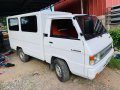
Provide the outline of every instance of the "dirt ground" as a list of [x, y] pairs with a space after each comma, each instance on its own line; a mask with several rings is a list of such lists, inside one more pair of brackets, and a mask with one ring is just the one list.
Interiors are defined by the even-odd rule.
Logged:
[[4, 73], [0, 75], [0, 90], [120, 90], [120, 70], [113, 70], [106, 67], [104, 71], [101, 73], [100, 73], [98, 77], [92, 81], [90, 80], [84, 79], [84, 78], [73, 75], [72, 74], [70, 80], [64, 83], [59, 81], [56, 76], [54, 71], [50, 71], [49, 68], [48, 64], [39, 60], [33, 58], [30, 62], [24, 63], [20, 61], [16, 54], [13, 54], [10, 58], [10, 62], [15, 64], [16, 65], [15, 67], [7, 68], [0, 68], [0, 73]]

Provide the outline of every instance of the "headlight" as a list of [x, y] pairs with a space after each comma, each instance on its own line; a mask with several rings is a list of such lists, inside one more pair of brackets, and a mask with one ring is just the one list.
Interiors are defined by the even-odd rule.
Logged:
[[89, 59], [90, 65], [94, 65], [104, 58], [110, 51], [112, 49], [112, 45], [111, 44], [109, 45], [100, 52], [97, 54], [93, 56], [90, 56]]
[[100, 60], [100, 54], [96, 54], [98, 55], [95, 55], [95, 64], [99, 62]]
[[98, 55], [92, 56], [89, 57], [90, 63], [90, 65], [93, 65], [99, 62], [100, 60], [100, 54], [96, 54]]

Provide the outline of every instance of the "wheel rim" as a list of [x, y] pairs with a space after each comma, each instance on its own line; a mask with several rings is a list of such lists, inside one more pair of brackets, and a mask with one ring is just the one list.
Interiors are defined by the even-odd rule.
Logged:
[[21, 50], [20, 55], [20, 57], [23, 61], [24, 59], [24, 54]]
[[56, 64], [55, 67], [56, 72], [59, 77], [62, 77], [62, 71], [59, 65]]

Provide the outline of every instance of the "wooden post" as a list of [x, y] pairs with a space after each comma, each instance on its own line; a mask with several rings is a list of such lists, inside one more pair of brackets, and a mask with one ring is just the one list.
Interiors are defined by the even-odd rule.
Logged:
[[83, 7], [84, 9], [83, 4], [83, 0], [81, 0], [81, 12], [83, 15], [84, 12], [84, 10]]

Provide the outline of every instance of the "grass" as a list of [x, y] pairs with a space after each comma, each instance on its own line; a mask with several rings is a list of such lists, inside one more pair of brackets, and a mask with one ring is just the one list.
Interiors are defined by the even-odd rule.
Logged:
[[109, 62], [107, 66], [112, 69], [116, 69], [120, 70], [120, 59], [115, 59], [117, 58], [112, 57], [111, 61]]
[[113, 39], [114, 48], [115, 46], [117, 50], [120, 51], [120, 28], [113, 28], [115, 29], [111, 29], [109, 32]]

